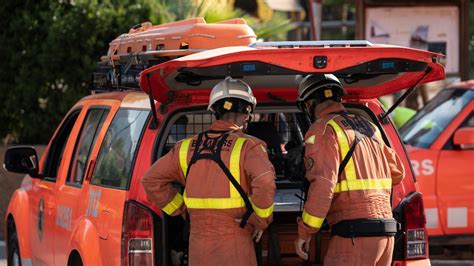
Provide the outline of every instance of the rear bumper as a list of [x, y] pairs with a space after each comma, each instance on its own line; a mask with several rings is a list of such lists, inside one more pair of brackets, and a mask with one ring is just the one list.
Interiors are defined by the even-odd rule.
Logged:
[[398, 261], [393, 261], [393, 266], [430, 266], [431, 264], [429, 259], [424, 259], [420, 260], [416, 260]]
[[455, 235], [433, 236], [429, 236], [429, 245], [432, 246], [448, 246], [467, 245], [473, 245], [474, 243], [474, 235], [472, 234], [469, 235], [467, 234], [463, 235]]

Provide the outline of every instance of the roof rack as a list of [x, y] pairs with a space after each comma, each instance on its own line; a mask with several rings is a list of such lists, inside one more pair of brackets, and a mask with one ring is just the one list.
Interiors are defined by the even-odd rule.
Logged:
[[102, 56], [99, 64], [113, 64], [111, 63], [120, 64], [126, 64], [133, 60], [138, 62], [149, 63], [149, 61], [154, 61], [159, 58], [168, 57], [178, 57], [187, 55], [199, 52], [206, 51], [206, 49], [181, 49], [177, 50], [162, 50], [152, 51], [134, 52], [124, 55], [110, 55]]
[[270, 42], [256, 42], [249, 45], [249, 47], [257, 48], [260, 47], [266, 47], [289, 48], [293, 48], [316, 47], [369, 47], [374, 45], [366, 40], [329, 40], [327, 41], [292, 41]]
[[246, 24], [245, 20], [240, 18], [221, 21], [214, 23], [208, 23], [202, 18], [193, 18], [159, 25], [153, 25], [149, 22], [142, 23], [134, 26], [126, 33], [122, 34], [110, 42], [107, 54], [101, 57], [93, 76], [93, 85], [90, 89], [96, 92], [101, 92], [122, 90], [139, 89], [139, 73], [146, 68], [180, 57], [216, 48], [228, 46], [246, 46], [256, 41], [256, 36], [252, 29]]

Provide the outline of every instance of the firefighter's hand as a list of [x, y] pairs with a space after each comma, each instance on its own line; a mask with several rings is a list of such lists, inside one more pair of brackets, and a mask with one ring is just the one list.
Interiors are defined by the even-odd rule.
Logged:
[[[256, 228], [253, 228], [252, 236], [252, 240], [253, 238], [257, 244], [260, 240], [262, 236], [264, 231]], [[242, 219], [235, 219], [235, 222], [239, 224], [241, 223]]]
[[309, 247], [311, 239], [305, 240], [298, 238], [297, 238], [294, 243], [295, 243], [295, 249], [298, 256], [305, 260], [308, 260], [309, 256], [308, 257]]

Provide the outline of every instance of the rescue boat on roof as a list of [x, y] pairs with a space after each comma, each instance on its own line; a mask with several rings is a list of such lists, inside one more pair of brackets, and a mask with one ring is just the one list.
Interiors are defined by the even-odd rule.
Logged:
[[241, 18], [237, 18], [208, 24], [203, 18], [193, 18], [185, 20], [157, 25], [153, 25], [149, 22], [142, 23], [131, 28], [128, 33], [122, 34], [110, 42], [107, 55], [101, 57], [94, 75], [94, 82], [93, 91], [97, 92], [128, 89], [139, 89], [139, 73], [149, 67], [180, 57], [212, 49], [230, 46], [247, 46], [257, 41], [253, 29]]
[[107, 55], [101, 58], [101, 61], [107, 61], [111, 59], [118, 59], [122, 56], [128, 55], [132, 53], [161, 51], [163, 53], [156, 53], [162, 55], [168, 52], [186, 51], [197, 52], [204, 50], [230, 46], [246, 46], [256, 41], [256, 36], [254, 32], [244, 19], [238, 18], [208, 24], [203, 18], [192, 18], [185, 20], [157, 25], [153, 25], [149, 22], [145, 22], [137, 25], [131, 28], [128, 33], [120, 35], [110, 43], [109, 49]]

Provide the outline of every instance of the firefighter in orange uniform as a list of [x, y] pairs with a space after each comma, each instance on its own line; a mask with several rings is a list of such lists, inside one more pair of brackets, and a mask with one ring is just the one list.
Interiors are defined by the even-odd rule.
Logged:
[[390, 265], [394, 246], [394, 236], [397, 230], [398, 224], [393, 218], [390, 197], [392, 185], [400, 183], [404, 176], [404, 168], [397, 154], [385, 144], [377, 127], [362, 116], [348, 114], [341, 102], [344, 91], [340, 82], [334, 75], [328, 74], [306, 76], [299, 84], [297, 101], [300, 109], [309, 114], [314, 122], [305, 135], [305, 156], [306, 178], [311, 182], [302, 217], [298, 218], [298, 237], [295, 242], [296, 253], [303, 259], [308, 259], [308, 253], [311, 236], [319, 230], [326, 218], [331, 228], [331, 238], [328, 250], [324, 260], [324, 265]]
[[[256, 105], [256, 100], [249, 85], [242, 81], [228, 77], [215, 85], [211, 93], [208, 109], [214, 112], [217, 119], [211, 126], [210, 130], [179, 142], [164, 156], [155, 163], [143, 178], [142, 183], [149, 198], [163, 209], [166, 214], [174, 216], [183, 214], [187, 209], [190, 219], [189, 265], [256, 265], [256, 256], [252, 239], [258, 241], [266, 228], [272, 221], [275, 188], [275, 172], [266, 152], [266, 144], [257, 138], [244, 134], [243, 131]], [[172, 186], [172, 182], [178, 182], [186, 187], [182, 195]]]

